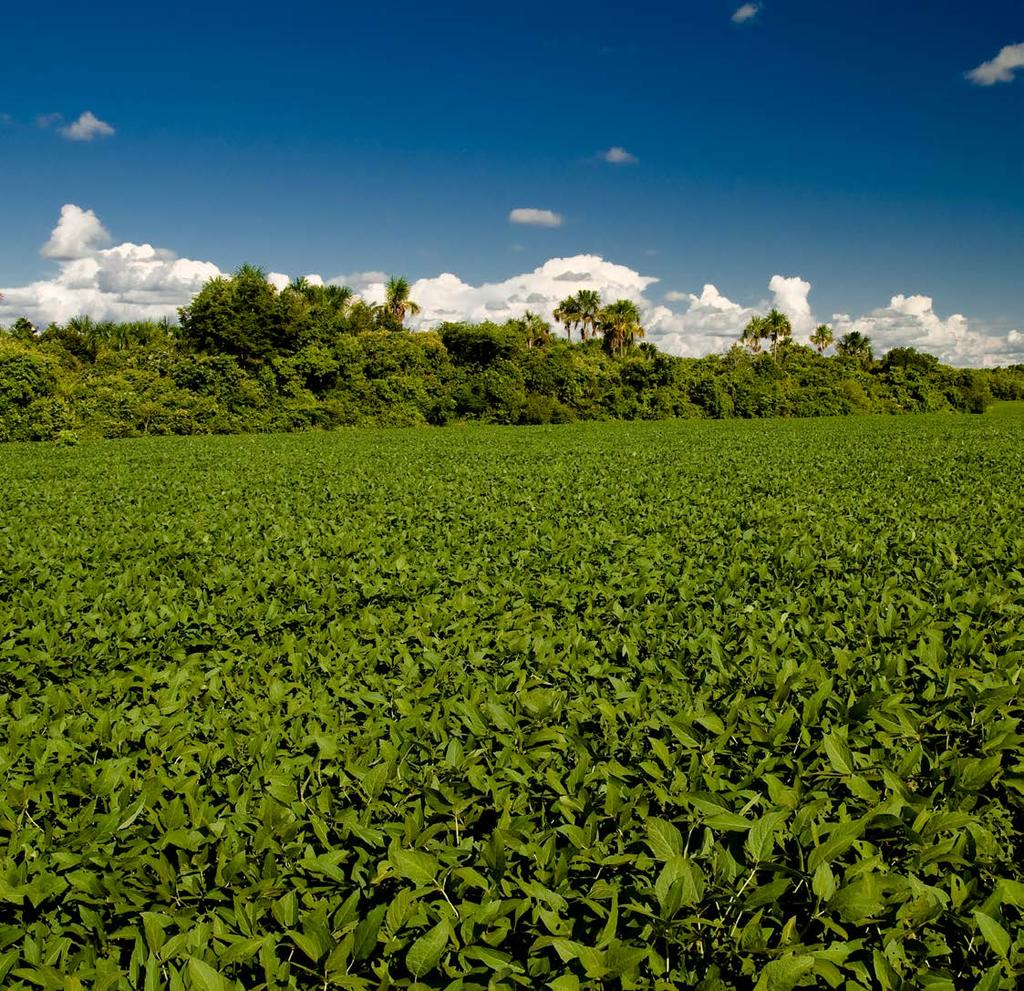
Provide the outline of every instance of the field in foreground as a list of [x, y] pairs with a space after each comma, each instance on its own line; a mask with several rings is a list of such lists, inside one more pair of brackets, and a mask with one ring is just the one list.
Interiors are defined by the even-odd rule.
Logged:
[[1024, 664], [1024, 416], [619, 424], [129, 441], [76, 447], [0, 447], [0, 985], [7, 989], [528, 988], [990, 989], [1018, 987], [1024, 968], [1024, 780], [1021, 671]]

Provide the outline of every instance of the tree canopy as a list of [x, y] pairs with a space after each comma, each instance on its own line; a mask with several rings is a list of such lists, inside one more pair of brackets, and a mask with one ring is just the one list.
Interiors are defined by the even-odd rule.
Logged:
[[673, 357], [646, 343], [641, 311], [631, 299], [604, 300], [591, 289], [564, 298], [555, 312], [567, 335], [555, 335], [543, 317], [530, 311], [503, 323], [451, 322], [425, 333], [402, 330], [417, 308], [407, 279], [391, 278], [382, 305], [372, 305], [343, 286], [314, 284], [299, 278], [278, 291], [258, 268], [246, 264], [231, 276], [211, 280], [180, 312], [180, 321], [116, 323], [79, 317], [38, 329], [22, 318], [0, 333], [0, 439], [46, 439], [69, 433], [114, 437], [148, 433], [198, 433], [328, 428], [351, 424], [438, 424], [471, 419], [522, 424], [617, 418], [805, 416], [949, 409], [980, 411], [994, 398], [1024, 398], [1024, 368], [980, 371], [954, 370], [911, 348], [897, 348], [875, 362], [870, 340], [854, 331], [840, 338], [833, 358], [824, 357], [832, 331], [819, 327], [809, 348], [793, 341], [791, 323], [778, 309], [752, 319], [730, 351], [698, 359]]

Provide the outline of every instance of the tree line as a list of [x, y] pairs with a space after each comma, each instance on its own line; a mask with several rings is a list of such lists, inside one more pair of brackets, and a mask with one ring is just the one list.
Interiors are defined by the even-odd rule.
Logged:
[[646, 342], [639, 308], [630, 300], [603, 301], [598, 292], [584, 288], [561, 301], [554, 313], [560, 332], [535, 312], [501, 323], [448, 322], [431, 331], [409, 332], [406, 324], [420, 311], [406, 278], [390, 278], [380, 304], [369, 303], [345, 287], [295, 280], [279, 291], [257, 267], [245, 265], [230, 276], [211, 279], [179, 313], [178, 321], [107, 322], [80, 317], [38, 328], [22, 317], [0, 332], [0, 440], [9, 440], [322, 429], [351, 425], [433, 425], [472, 420], [512, 424], [560, 423], [580, 419], [806, 416], [950, 410], [980, 412], [994, 399], [1024, 399], [1024, 366], [994, 370], [955, 370], [914, 349], [894, 349], [876, 361], [869, 339], [854, 331], [833, 342], [831, 329], [823, 325], [812, 334], [810, 347], [794, 342], [789, 320], [778, 309], [753, 318], [728, 352], [694, 359], [670, 356]]
[[[780, 349], [792, 342], [792, 324], [788, 317], [775, 307], [766, 314], [753, 316], [742, 331], [740, 341], [756, 354], [763, 350], [765, 340], [769, 343], [770, 353], [777, 358]], [[819, 324], [809, 337], [810, 344], [821, 356], [834, 345], [837, 355], [856, 359], [868, 367], [873, 363], [874, 357], [871, 339], [859, 331], [851, 331], [843, 335], [836, 341], [831, 327], [826, 324]]]

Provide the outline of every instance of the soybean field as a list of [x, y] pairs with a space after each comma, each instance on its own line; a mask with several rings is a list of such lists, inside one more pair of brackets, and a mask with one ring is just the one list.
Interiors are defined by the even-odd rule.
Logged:
[[349, 431], [279, 436], [165, 438], [0, 447], [0, 986], [11, 991], [226, 991], [230, 989], [672, 989], [1012, 991], [1024, 982], [1024, 416], [1009, 406], [1001, 414]]

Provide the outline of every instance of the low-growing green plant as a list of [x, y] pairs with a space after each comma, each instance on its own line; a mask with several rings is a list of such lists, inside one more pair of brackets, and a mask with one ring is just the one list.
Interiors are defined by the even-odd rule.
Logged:
[[[757, 989], [1016, 989], [1024, 974], [1024, 779], [1021, 678], [1024, 661], [1024, 416], [1002, 416], [600, 424], [435, 431], [367, 430], [269, 437], [151, 438], [81, 446], [55, 457], [47, 446], [0, 447], [0, 986], [7, 990], [179, 991], [237, 989]], [[531, 417], [555, 415], [527, 395]]]

